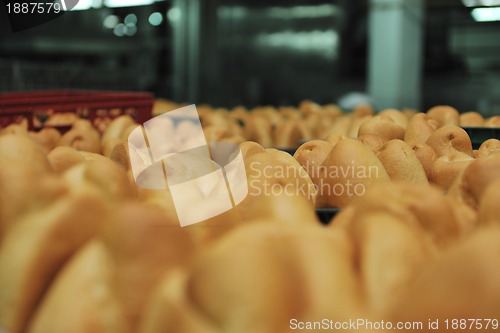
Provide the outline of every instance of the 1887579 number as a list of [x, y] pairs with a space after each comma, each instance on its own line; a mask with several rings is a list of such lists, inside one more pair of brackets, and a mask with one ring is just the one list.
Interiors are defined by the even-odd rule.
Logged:
[[6, 4], [8, 14], [48, 14], [52, 13], [59, 14], [63, 9], [60, 3], [53, 3], [35, 2], [29, 3], [23, 2], [25, 3], [8, 3]]

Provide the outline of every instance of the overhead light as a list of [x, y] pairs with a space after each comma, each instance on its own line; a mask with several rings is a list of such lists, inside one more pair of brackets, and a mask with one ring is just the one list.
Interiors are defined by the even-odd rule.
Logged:
[[471, 14], [474, 20], [478, 22], [485, 22], [500, 21], [500, 7], [496, 7], [494, 8], [476, 8], [472, 10]]
[[163, 15], [162, 14], [158, 12], [155, 12], [150, 15], [148, 20], [150, 24], [154, 26], [158, 26], [162, 23], [163, 19]]
[[124, 21], [125, 24], [128, 25], [135, 25], [137, 22], [137, 16], [134, 14], [132, 13], [125, 16]]
[[73, 0], [58, 0], [53, 3], [59, 3], [64, 10], [72, 11], [87, 10], [93, 7], [94, 3], [94, 0], [81, 0], [77, 1]]
[[139, 6], [150, 5], [156, 2], [161, 1], [165, 1], [163, 0], [104, 0], [104, 2], [105, 6], [113, 8], [120, 7], [126, 7]]
[[167, 16], [170, 22], [175, 22], [181, 19], [182, 15], [182, 13], [180, 9], [176, 7], [173, 7], [168, 11]]
[[114, 15], [110, 15], [106, 17], [103, 22], [103, 26], [109, 29], [113, 29], [119, 22], [119, 20], [118, 16]]
[[489, 7], [500, 6], [500, 0], [462, 0], [462, 3], [467, 7]]
[[127, 32], [127, 26], [125, 24], [121, 23], [117, 24], [113, 30], [113, 31], [116, 36], [120, 37], [124, 36]]

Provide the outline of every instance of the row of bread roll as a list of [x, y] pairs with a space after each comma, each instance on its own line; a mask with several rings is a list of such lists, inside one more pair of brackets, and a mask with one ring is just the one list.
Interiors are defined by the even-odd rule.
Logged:
[[26, 121], [20, 124], [13, 124], [3, 129], [0, 133], [0, 135], [13, 134], [24, 136], [28, 136], [41, 145], [47, 152], [58, 146], [63, 146], [72, 147], [78, 150], [96, 153], [101, 153], [100, 135], [90, 122], [86, 120], [80, 119], [73, 122], [73, 124], [69, 131], [61, 135], [59, 131], [50, 127], [44, 128], [37, 132], [28, 131], [28, 125]]
[[[248, 110], [242, 107], [237, 107], [232, 110], [221, 108], [214, 108], [208, 105], [199, 105], [197, 109], [208, 141], [215, 139], [240, 143], [244, 141], [254, 141], [265, 147], [295, 147], [302, 141], [310, 140], [315, 137], [323, 137], [330, 131], [336, 119], [344, 114], [338, 106], [332, 104], [321, 106], [311, 101], [303, 101], [296, 107], [283, 107], [277, 108], [268, 106], [264, 107], [258, 107]], [[155, 105], [152, 116], [157, 116], [186, 105], [160, 100]]]
[[[445, 319], [496, 318], [499, 308], [500, 293], [496, 282], [500, 274], [498, 243], [500, 239], [500, 212], [496, 206], [499, 198], [498, 186], [499, 176], [489, 176], [485, 184], [483, 176], [475, 174], [485, 194], [480, 199], [480, 208], [465, 207], [452, 196], [446, 196], [437, 189], [423, 185], [414, 185], [395, 183], [372, 187], [364, 197], [356, 199], [352, 204], [333, 219], [330, 228], [347, 231], [353, 238], [357, 251], [359, 270], [367, 305], [374, 317], [391, 322], [417, 322], [440, 321], [440, 329], [447, 332], [453, 331], [452, 327], [443, 327]], [[477, 327], [460, 327], [462, 332], [474, 332]], [[474, 161], [482, 169], [484, 161]], [[495, 331], [498, 329], [490, 326], [486, 331]]]
[[[41, 331], [80, 331], [97, 332], [99, 326], [104, 331], [129, 331], [148, 295], [143, 287], [140, 291], [141, 300], [135, 300], [136, 295], [125, 291], [142, 284], [154, 287], [154, 282], [137, 276], [143, 269], [134, 270], [150, 252], [150, 247], [141, 252], [139, 243], [147, 243], [150, 235], [158, 233], [158, 241], [151, 244], [158, 252], [158, 261], [168, 251], [159, 245], [168, 242], [170, 232], [185, 234], [185, 236], [174, 235], [172, 239], [186, 239], [197, 246], [209, 243], [221, 237], [237, 225], [256, 218], [276, 218], [298, 224], [308, 221], [312, 224], [319, 224], [313, 210], [314, 198], [305, 195], [251, 195], [235, 209], [185, 229], [180, 229], [169, 191], [150, 190], [135, 188], [129, 169], [129, 162], [122, 164], [98, 154], [60, 145], [50, 151], [30, 135], [9, 133], [0, 136], [0, 185], [4, 194], [0, 203], [0, 278], [3, 287], [0, 296], [0, 327], [10, 332]], [[267, 150], [256, 144], [248, 143], [252, 148], [241, 147], [245, 156], [253, 155], [254, 169], [272, 164], [294, 169], [303, 176], [299, 185], [312, 186], [309, 177], [291, 156], [275, 150]], [[158, 278], [164, 270], [172, 268], [187, 257], [181, 253], [175, 265], [159, 265], [157, 260], [150, 264], [159, 268], [154, 278]], [[74, 308], [66, 306], [77, 291], [85, 294]], [[126, 252], [131, 242], [141, 232], [145, 233], [132, 250]], [[105, 247], [114, 246], [114, 242], [123, 242], [115, 254]], [[116, 291], [114, 285], [121, 283], [117, 276], [123, 276], [123, 286]], [[139, 262], [124, 263], [128, 259], [136, 256]], [[109, 270], [121, 261], [125, 267]], [[102, 304], [109, 304], [109, 311], [101, 311]], [[124, 160], [128, 159], [128, 150], [123, 148]], [[131, 221], [123, 226], [114, 221]], [[284, 185], [279, 179], [274, 179], [275, 184]], [[146, 223], [143, 230], [135, 224]], [[124, 324], [123, 316], [132, 318]], [[106, 231], [111, 223], [113, 232]], [[101, 242], [104, 232], [108, 238]]]
[[[159, 283], [142, 317], [138, 332], [145, 333], [168, 332], [289, 332], [296, 323], [320, 322], [325, 318], [337, 322], [361, 319], [373, 321], [419, 321], [426, 325], [429, 319], [441, 321], [452, 318], [497, 318], [500, 290], [496, 282], [500, 275], [498, 243], [500, 239], [498, 225], [484, 228], [464, 217], [462, 209], [435, 187], [390, 183], [375, 186], [334, 219], [328, 229], [306, 224], [280, 224], [279, 220], [259, 219], [254, 223], [230, 232], [203, 252], [196, 255], [193, 264], [168, 273]], [[311, 329], [316, 332], [331, 331], [330, 327]], [[472, 333], [475, 329], [460, 329]], [[484, 331], [497, 331], [491, 327]]]
[[270, 332], [289, 332], [291, 318], [301, 321], [317, 321], [326, 318], [336, 321], [342, 321], [363, 316], [362, 295], [356, 273], [353, 244], [344, 231], [327, 231], [321, 227], [308, 225], [284, 225], [275, 220], [261, 219], [248, 226], [240, 228], [227, 235], [204, 252], [199, 254], [190, 267], [168, 275], [162, 280], [146, 310], [138, 332], [150, 333], [161, 332]]
[[494, 128], [500, 127], [500, 116], [492, 116], [488, 118], [484, 118], [481, 114], [477, 112], [472, 111], [470, 112], [461, 113], [459, 120], [460, 126], [465, 127], [496, 127]]
[[[411, 183], [430, 183], [440, 187], [447, 192], [454, 182], [471, 162], [478, 158], [498, 154], [499, 148], [497, 139], [492, 139], [483, 143], [479, 149], [474, 151], [468, 134], [461, 128], [455, 125], [442, 125], [448, 123], [453, 123], [458, 113], [451, 107], [438, 107], [432, 109], [426, 114], [416, 114], [407, 121], [405, 131], [401, 132], [395, 127], [404, 128], [396, 124], [396, 115], [392, 121], [385, 120], [382, 114], [379, 118], [373, 117], [363, 122], [359, 131], [360, 135], [358, 139], [352, 139], [342, 135], [331, 133], [323, 140], [312, 140], [299, 147], [294, 156], [309, 174], [315, 185], [320, 191], [317, 202], [319, 207], [344, 207], [359, 194], [346, 191], [359, 185], [359, 192], [377, 182], [400, 181]], [[392, 114], [402, 114], [394, 110], [385, 110], [384, 115], [388, 117]], [[404, 124], [406, 118], [400, 118], [399, 123]], [[369, 127], [370, 131], [361, 131]]]

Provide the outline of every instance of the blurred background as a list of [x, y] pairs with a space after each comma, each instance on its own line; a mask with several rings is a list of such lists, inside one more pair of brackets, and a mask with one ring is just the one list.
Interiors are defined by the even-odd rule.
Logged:
[[12, 91], [46, 89], [80, 89], [151, 91], [157, 96], [180, 102], [207, 103], [222, 107], [297, 104], [305, 98], [321, 103], [338, 102], [340, 98], [354, 92], [367, 94], [378, 108], [414, 108], [424, 111], [433, 105], [448, 104], [462, 111], [478, 111], [485, 115], [500, 114], [500, 0], [201, 0], [81, 0], [73, 10], [52, 21], [25, 31], [12, 33], [3, 7], [0, 11], [0, 91]]

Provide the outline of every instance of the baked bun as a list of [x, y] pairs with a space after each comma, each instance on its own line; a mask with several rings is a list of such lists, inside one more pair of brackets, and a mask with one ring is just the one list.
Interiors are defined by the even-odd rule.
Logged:
[[372, 105], [368, 104], [358, 104], [352, 111], [353, 116], [358, 117], [369, 116], [374, 115], [374, 109]]
[[376, 313], [383, 313], [393, 306], [410, 286], [418, 279], [420, 271], [429, 263], [433, 256], [434, 251], [431, 245], [426, 241], [424, 232], [419, 228], [393, 215], [379, 211], [368, 214], [360, 214], [354, 217], [348, 228], [355, 245], [357, 255], [356, 262], [358, 262], [362, 283], [365, 291], [368, 308]]
[[435, 131], [428, 139], [426, 143], [433, 148], [436, 153], [440, 156], [448, 154], [455, 151], [461, 152], [467, 154], [468, 156], [472, 156], [472, 144], [467, 132], [463, 129], [457, 126], [443, 126]]
[[455, 180], [460, 174], [473, 160], [473, 158], [466, 154], [458, 151], [454, 151], [440, 157], [435, 160], [431, 168], [431, 172], [429, 180], [430, 182], [439, 186], [444, 190], [447, 191], [451, 186]]
[[380, 149], [377, 154], [377, 156], [384, 166], [391, 180], [404, 182], [428, 184], [428, 180], [423, 166], [411, 147], [405, 142], [401, 140], [392, 140], [385, 143]]
[[65, 171], [63, 177], [71, 190], [76, 192], [85, 191], [93, 192], [97, 196], [101, 196], [105, 203], [110, 203], [135, 197], [136, 193], [136, 186], [132, 183], [123, 169], [115, 163], [108, 159], [99, 159], [97, 160], [87, 160], [87, 162], [76, 165]]
[[405, 128], [397, 124], [395, 120], [391, 117], [387, 115], [378, 115], [366, 121], [360, 126], [359, 131], [359, 136], [367, 134], [375, 134], [380, 136], [387, 141], [395, 139], [403, 139], [405, 134]]
[[[127, 203], [120, 207], [103, 227], [102, 232], [66, 265], [43, 300], [28, 332], [33, 333], [51, 332], [56, 333], [79, 332], [83, 333], [116, 332], [136, 332], [145, 306], [151, 296], [154, 288], [164, 274], [180, 265], [186, 264], [196, 249], [188, 231], [180, 227], [173, 221], [166, 220], [159, 210], [151, 206], [134, 203]], [[70, 299], [72, 306], [67, 306]]]
[[353, 117], [349, 115], [342, 115], [344, 116], [337, 117], [333, 123], [330, 129], [327, 133], [326, 137], [331, 136], [329, 135], [334, 135], [346, 137], [348, 136], [348, 133], [351, 126], [352, 120], [353, 122]]
[[412, 117], [409, 121], [404, 137], [404, 141], [410, 144], [417, 143], [425, 143], [431, 135], [440, 125], [437, 121], [431, 118], [427, 115], [423, 113], [419, 113]]
[[284, 192], [290, 195], [295, 195], [300, 196], [308, 200], [314, 205], [316, 201], [316, 189], [311, 179], [305, 170], [292, 156], [287, 153], [273, 149], [266, 149], [265, 151], [244, 157], [246, 171], [248, 184], [248, 196], [262, 196], [260, 195], [271, 196]]
[[268, 120], [264, 116], [252, 115], [248, 120], [245, 129], [245, 136], [248, 141], [252, 141], [256, 142], [265, 147], [269, 147], [273, 146], [273, 141], [271, 131], [272, 133], [272, 126]]
[[460, 114], [459, 123], [460, 121], [460, 126], [465, 127], [480, 127], [484, 125], [485, 120], [483, 116], [480, 113], [471, 111], [472, 112], [467, 112]]
[[32, 165], [41, 173], [51, 172], [51, 167], [47, 159], [44, 148], [32, 140], [27, 136], [23, 135], [7, 134], [0, 136], [0, 164], [4, 165], [14, 163], [24, 163]]
[[496, 139], [490, 139], [485, 141], [480, 145], [480, 146], [478, 150], [473, 153], [475, 153], [474, 157], [481, 157], [500, 154], [500, 140]]
[[478, 209], [483, 197], [483, 193], [489, 185], [499, 178], [500, 180], [500, 158], [494, 158], [482, 157], [484, 158], [479, 158], [470, 163], [455, 181], [450, 189], [449, 194], [456, 201], [467, 205], [476, 210]]
[[130, 116], [126, 115], [122, 115], [112, 120], [104, 132], [101, 139], [101, 143], [102, 151], [104, 156], [110, 156], [111, 153], [116, 145], [123, 142], [127, 142], [128, 136], [133, 128], [139, 126], [135, 122]]
[[0, 127], [0, 135], [9, 134], [23, 135], [26, 136], [29, 134], [28, 129], [28, 122], [26, 118], [22, 118], [21, 122], [17, 123], [13, 123], [3, 128]]
[[457, 204], [445, 196], [439, 188], [423, 184], [392, 183], [378, 184], [369, 188], [364, 196], [354, 200], [348, 208], [346, 215], [342, 213], [335, 217], [329, 227], [334, 228], [339, 227], [339, 222], [344, 228], [358, 218], [369, 218], [373, 215], [383, 214], [392, 216], [415, 228], [415, 232], [425, 231], [427, 240], [440, 247], [445, 247], [453, 244], [461, 238], [469, 229], [471, 221], [460, 215], [465, 211], [457, 208]]
[[[500, 312], [500, 306], [498, 300], [500, 296], [500, 286], [497, 278], [500, 273], [500, 262], [496, 259], [500, 251], [500, 229], [497, 227], [480, 229], [463, 242], [445, 252], [430, 266], [426, 269], [389, 313], [385, 316], [386, 320], [390, 320], [394, 322], [421, 322], [425, 323], [439, 321], [440, 332], [455, 332], [450, 323], [447, 329], [443, 322], [455, 318], [459, 321], [465, 318], [496, 318]], [[487, 330], [484, 326], [481, 332], [496, 332], [490, 325]], [[476, 330], [468, 327], [461, 332], [473, 332]]]
[[409, 121], [409, 117], [400, 111], [395, 109], [385, 109], [381, 111], [380, 111], [379, 115], [383, 116], [387, 116], [393, 119], [394, 122], [405, 129], [406, 129], [407, 126]]
[[411, 147], [422, 166], [428, 179], [430, 178], [431, 174], [432, 165], [438, 157], [436, 153], [428, 144], [415, 142], [411, 144]]
[[298, 147], [301, 141], [306, 141], [312, 139], [312, 135], [308, 128], [299, 120], [292, 120], [290, 121], [284, 122], [277, 127], [274, 133], [274, 140], [275, 146], [280, 147]]
[[281, 191], [272, 195], [267, 195], [255, 196], [249, 195], [241, 204], [236, 207], [238, 214], [238, 218], [246, 222], [261, 219], [272, 219], [281, 223], [298, 224], [319, 224], [314, 208], [310, 201], [301, 196], [294, 195], [294, 193], [286, 193], [286, 191]]
[[391, 181], [382, 163], [371, 150], [358, 140], [350, 139], [342, 140], [331, 150], [320, 169], [320, 174], [318, 178], [318, 194], [320, 202], [324, 202], [327, 207], [338, 207], [342, 208], [346, 206], [355, 198], [364, 194], [367, 188], [377, 183], [381, 183]]
[[386, 139], [377, 134], [364, 134], [360, 136], [359, 135], [358, 139], [369, 148], [374, 152], [377, 153], [382, 147], [385, 143]]
[[[291, 317], [303, 321], [313, 321], [328, 318], [334, 321], [342, 321], [352, 317], [358, 318], [361, 312], [361, 291], [355, 271], [352, 243], [343, 231], [326, 231], [322, 228], [309, 226], [293, 226], [276, 223], [271, 220], [261, 220], [236, 230], [199, 256], [187, 272], [170, 275], [163, 280], [147, 310], [141, 333], [175, 332], [182, 333], [227, 331], [232, 332], [265, 333], [289, 332]], [[342, 308], [336, 305], [342, 302]], [[310, 260], [313, 255], [316, 260]]]
[[62, 136], [58, 143], [59, 146], [65, 146], [72, 147], [76, 149], [96, 153], [101, 153], [100, 137], [99, 133], [94, 129], [92, 125], [89, 121], [80, 119], [80, 120], [74, 122], [72, 128], [66, 133]]
[[491, 224], [500, 225], [500, 207], [498, 203], [500, 196], [500, 176], [493, 181], [487, 185], [482, 194], [480, 199], [480, 203], [478, 211], [479, 213], [478, 219], [482, 224], [486, 225]]
[[300, 165], [304, 168], [314, 182], [318, 174], [318, 169], [324, 162], [330, 152], [333, 148], [333, 145], [326, 141], [318, 140], [312, 140], [303, 144], [298, 148], [293, 157], [297, 160]]
[[18, 211], [15, 222], [11, 224], [4, 233], [0, 247], [0, 283], [2, 287], [0, 291], [0, 327], [10, 332], [23, 332], [30, 320], [38, 304], [53, 281], [54, 276], [72, 255], [96, 233], [99, 226], [106, 217], [106, 211], [101, 200], [89, 193], [71, 193], [56, 179], [46, 175], [43, 179], [37, 180], [32, 177], [29, 185], [32, 192], [28, 191], [21, 193], [28, 200], [25, 204], [15, 203], [18, 208], [24, 207], [23, 211]]
[[485, 127], [496, 127], [494, 128], [500, 127], [500, 116], [493, 116], [487, 119], [486, 120], [484, 124]]
[[359, 135], [359, 131], [361, 126], [367, 121], [373, 118], [373, 116], [369, 115], [365, 116], [353, 117], [348, 130], [346, 136], [350, 138], [357, 138]]
[[42, 146], [48, 151], [50, 151], [56, 147], [58, 143], [61, 138], [61, 135], [59, 131], [53, 128], [44, 128], [38, 132], [31, 132], [29, 133], [32, 139], [36, 142]]
[[427, 115], [436, 121], [442, 126], [450, 125], [459, 126], [460, 122], [459, 117], [459, 112], [454, 108], [450, 106], [435, 106], [427, 111]]

